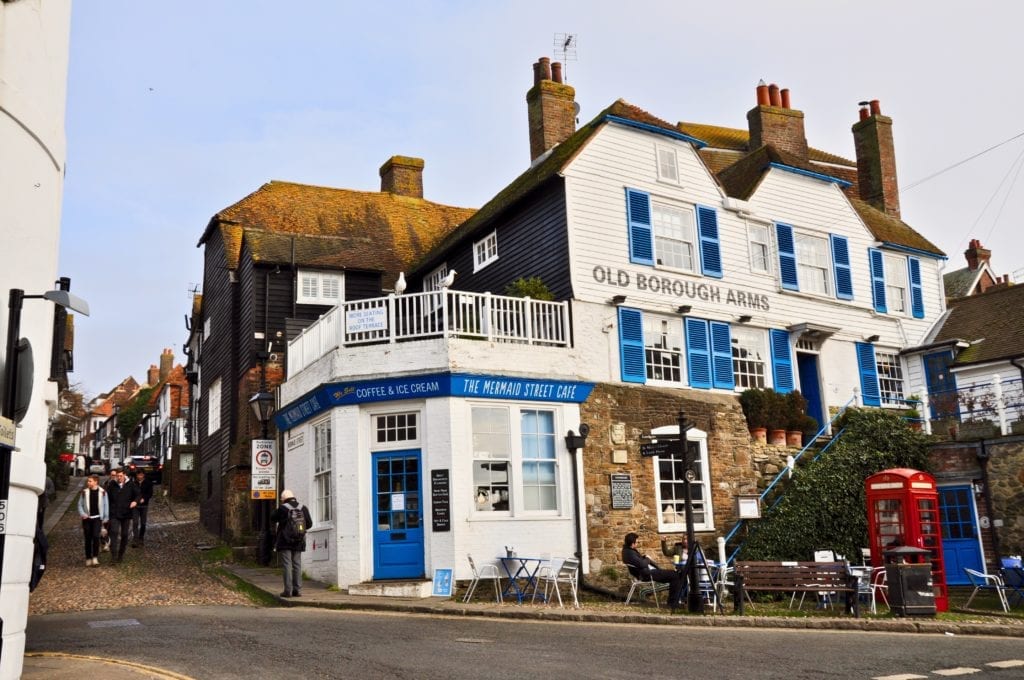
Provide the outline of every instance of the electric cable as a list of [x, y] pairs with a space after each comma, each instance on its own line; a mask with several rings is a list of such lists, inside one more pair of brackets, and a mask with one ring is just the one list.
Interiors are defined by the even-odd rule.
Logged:
[[926, 182], [985, 154], [1021, 137], [1024, 136], [1024, 131], [973, 155], [912, 183], [902, 188], [901, 191], [908, 191]]

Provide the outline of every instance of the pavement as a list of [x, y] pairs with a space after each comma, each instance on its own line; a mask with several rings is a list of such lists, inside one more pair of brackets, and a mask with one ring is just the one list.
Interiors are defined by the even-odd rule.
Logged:
[[[350, 595], [326, 583], [305, 579], [301, 598], [281, 598], [282, 581], [280, 569], [228, 563], [221, 566], [236, 579], [282, 606], [389, 612], [393, 613], [531, 620], [716, 627], [800, 628], [936, 634], [941, 635], [987, 635], [1024, 638], [1024, 617], [1018, 614], [1004, 615], [986, 613], [956, 621], [941, 621], [925, 617], [893, 618], [738, 616], [732, 613], [731, 603], [726, 605], [727, 614], [683, 615], [616, 603], [585, 601], [582, 608], [479, 600], [464, 604], [459, 597], [420, 598]], [[182, 576], [168, 563], [191, 562], [182, 556], [179, 544], [186, 543], [194, 550], [198, 530], [198, 512], [166, 499], [156, 499], [150, 511], [150, 531], [156, 536], [152, 546], [148, 534], [145, 550], [128, 551], [125, 562], [134, 569], [156, 569], [162, 574], [171, 570], [165, 590], [173, 589]], [[56, 564], [32, 597], [40, 596], [41, 606], [30, 600], [30, 614], [64, 610], [55, 599], [53, 607], [47, 607], [46, 586], [62, 593], [69, 580], [84, 572], [93, 579], [107, 572], [117, 579], [119, 566], [96, 570], [80, 567], [81, 536], [75, 511], [65, 514], [85, 480], [77, 477], [50, 505], [43, 523], [52, 544], [71, 543], [74, 547], [64, 549], [73, 555]], [[120, 680], [126, 678], [187, 678], [172, 671], [112, 659], [46, 652], [28, 652], [24, 659], [24, 678], [79, 678], [101, 672], [105, 680]], [[207, 603], [195, 599], [192, 591], [183, 591], [147, 604]], [[219, 603], [241, 595], [223, 586], [223, 596], [204, 586], [198, 591]], [[133, 603], [121, 601], [77, 604], [78, 609], [127, 606]], [[162, 548], [166, 555], [155, 556]]]

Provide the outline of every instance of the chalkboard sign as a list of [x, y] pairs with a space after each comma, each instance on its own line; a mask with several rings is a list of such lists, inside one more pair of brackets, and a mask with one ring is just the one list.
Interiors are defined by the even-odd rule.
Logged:
[[447, 532], [451, 530], [450, 513], [450, 481], [448, 469], [436, 469], [431, 471], [432, 527], [434, 532]]
[[611, 500], [611, 505], [612, 509], [629, 509], [633, 507], [633, 499], [631, 483], [631, 476], [628, 474], [610, 474]]

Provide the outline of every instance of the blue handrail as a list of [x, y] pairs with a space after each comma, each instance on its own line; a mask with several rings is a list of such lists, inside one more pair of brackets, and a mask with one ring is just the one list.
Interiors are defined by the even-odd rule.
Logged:
[[[812, 447], [819, 437], [823, 435], [831, 426], [858, 398], [855, 393], [843, 406], [810, 440], [793, 458], [792, 465], [787, 464], [759, 496], [759, 502], [763, 502], [771, 491], [785, 475], [795, 468], [796, 464], [808, 449]], [[822, 450], [816, 454], [811, 462], [815, 461], [836, 442], [845, 430], [845, 428], [837, 433]], [[725, 537], [726, 545], [745, 523], [746, 519], [739, 519]], [[733, 563], [742, 545], [740, 544], [727, 559], [727, 564]], [[769, 511], [781, 501], [781, 494], [770, 507]]]

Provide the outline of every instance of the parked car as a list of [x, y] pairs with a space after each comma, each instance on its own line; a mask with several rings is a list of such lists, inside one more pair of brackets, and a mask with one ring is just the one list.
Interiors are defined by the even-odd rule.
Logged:
[[88, 465], [88, 474], [94, 474], [103, 475], [107, 474], [107, 466], [105, 462], [101, 460], [91, 460]]
[[126, 472], [131, 478], [137, 471], [142, 470], [151, 481], [155, 484], [160, 484], [162, 480], [162, 465], [156, 456], [148, 455], [132, 455], [125, 461]]

